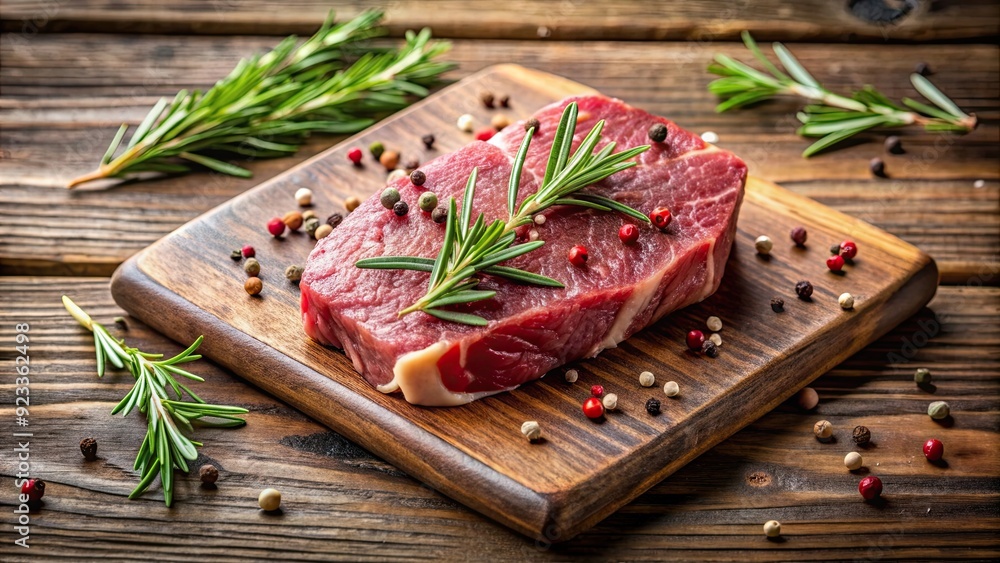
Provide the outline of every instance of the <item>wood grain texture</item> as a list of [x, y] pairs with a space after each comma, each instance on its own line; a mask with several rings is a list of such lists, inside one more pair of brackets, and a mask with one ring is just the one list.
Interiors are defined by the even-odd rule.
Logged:
[[[381, 188], [384, 171], [372, 163], [359, 170], [345, 159], [348, 147], [391, 138], [404, 155], [418, 153], [420, 131], [439, 131], [437, 148], [422, 159], [465, 145], [470, 137], [449, 127], [458, 115], [471, 110], [477, 91], [519, 91], [518, 99], [531, 108], [591, 89], [567, 80], [512, 65], [500, 65], [474, 75], [203, 216], [145, 250], [116, 272], [111, 291], [125, 309], [179, 342], [195, 337], [192, 330], [205, 331], [211, 341], [204, 353], [443, 492], [517, 530], [547, 541], [564, 541], [591, 526], [722, 439], [759, 417], [809, 381], [896, 325], [929, 300], [937, 283], [937, 268], [926, 255], [882, 231], [763, 181], [750, 181], [740, 215], [736, 249], [719, 292], [707, 301], [674, 315], [592, 361], [580, 362], [581, 384], [566, 386], [558, 369], [543, 381], [462, 407], [430, 410], [407, 404], [399, 396], [379, 394], [358, 376], [342, 352], [317, 345], [301, 333], [297, 288], [282, 279], [285, 265], [303, 262], [312, 242], [299, 232], [278, 240], [263, 232], [259, 223], [289, 207], [292, 193], [301, 185], [314, 188], [317, 214], [343, 211], [340, 203], [349, 195], [367, 196]], [[739, 329], [721, 358], [712, 360], [684, 352], [683, 335], [713, 313]], [[260, 299], [241, 295], [243, 271], [227, 257], [230, 250], [248, 243], [256, 247], [266, 289]], [[768, 261], [749, 250], [758, 233], [787, 231], [801, 223], [808, 228], [814, 241], [807, 251], [781, 243]], [[579, 406], [594, 381], [619, 395], [622, 408], [599, 427], [582, 416]], [[846, 276], [832, 276], [824, 265], [830, 241], [853, 238], [865, 252]], [[684, 391], [680, 400], [666, 400], [660, 388], [641, 389], [636, 378], [644, 369], [678, 381]], [[531, 447], [516, 430], [523, 420], [539, 420], [548, 441]], [[800, 279], [812, 279], [817, 289], [811, 302], [795, 300], [793, 287]], [[664, 397], [664, 415], [651, 418], [642, 407], [648, 397]], [[835, 302], [844, 290], [858, 295], [858, 306], [846, 314]], [[787, 312], [777, 317], [768, 304], [773, 295], [785, 296]], [[253, 349], [253, 356], [233, 351]]]
[[[840, 91], [869, 81], [896, 98], [914, 94], [903, 84], [915, 61], [926, 60], [937, 70], [933, 78], [963, 107], [980, 115], [982, 126], [965, 137], [938, 136], [917, 131], [903, 132], [906, 155], [883, 156], [880, 134], [867, 136], [864, 143], [805, 161], [798, 156], [809, 142], [794, 135], [793, 115], [799, 104], [792, 100], [769, 103], [755, 109], [718, 115], [704, 87], [711, 78], [703, 69], [715, 50], [743, 57], [741, 48], [729, 43], [706, 44], [585, 42], [459, 41], [451, 53], [460, 66], [452, 76], [457, 79], [491, 64], [511, 60], [565, 75], [671, 119], [692, 131], [717, 131], [722, 146], [739, 154], [751, 165], [751, 172], [892, 232], [935, 257], [946, 282], [963, 283], [973, 278], [992, 285], [1000, 283], [1000, 148], [1000, 56], [995, 46], [879, 46], [880, 57], [867, 56], [873, 47], [795, 45], [794, 50], [821, 80]], [[0, 36], [2, 96], [0, 107], [0, 273], [109, 275], [123, 260], [197, 215], [337, 142], [336, 138], [316, 136], [296, 158], [251, 162], [256, 178], [245, 181], [208, 173], [126, 185], [114, 189], [82, 188], [77, 194], [61, 188], [70, 178], [91, 170], [120, 122], [138, 123], [158, 96], [172, 96], [178, 89], [205, 87], [227, 72], [240, 57], [273, 45], [273, 37], [152, 37], [89, 35], [36, 36], [23, 48], [6, 35]], [[884, 156], [891, 180], [872, 179], [867, 169], [870, 157]], [[531, 110], [514, 96], [516, 113]], [[973, 187], [977, 179], [986, 180], [983, 189]]]
[[[199, 431], [205, 442], [198, 464], [211, 462], [223, 469], [217, 490], [201, 489], [196, 474], [178, 476], [175, 508], [164, 508], [157, 489], [132, 502], [125, 499], [137, 480], [130, 467], [146, 427], [143, 419], [110, 417], [110, 411], [129, 388], [127, 374], [95, 376], [92, 337], [66, 314], [58, 299], [66, 292], [115, 333], [141, 349], [175, 353], [182, 348], [130, 317], [127, 330], [119, 330], [110, 320], [123, 312], [112, 302], [105, 279], [14, 278], [0, 278], [0, 340], [12, 342], [15, 323], [31, 323], [33, 423], [39, 431], [32, 446], [34, 470], [48, 482], [45, 507], [33, 517], [31, 559], [175, 560], [177, 552], [201, 560], [234, 561], [280, 556], [282, 560], [410, 560], [422, 558], [552, 561], [574, 558], [592, 560], [779, 560], [996, 559], [1000, 554], [998, 538], [1000, 423], [1000, 288], [941, 288], [929, 306], [813, 383], [822, 401], [813, 413], [784, 404], [703, 455], [584, 534], [562, 544], [537, 543], [492, 522], [424, 486], [387, 463], [205, 360], [191, 365], [208, 380], [197, 388], [206, 399], [243, 405], [251, 410], [245, 429]], [[859, 423], [871, 428], [874, 446], [861, 450], [869, 470], [885, 480], [885, 505], [865, 505], [856, 494], [857, 475], [845, 471], [840, 460], [851, 448], [849, 430]], [[0, 506], [4, 512], [0, 559], [26, 561], [8, 526], [13, 491], [9, 447], [0, 448]], [[256, 509], [256, 493], [269, 485], [283, 491], [283, 514], [270, 517]], [[920, 456], [920, 443], [931, 435], [945, 441], [947, 466], [930, 465]], [[948, 400], [954, 416], [950, 426], [939, 425], [922, 413], [930, 400]], [[824, 418], [835, 423], [837, 443], [820, 444], [810, 434], [814, 421]], [[76, 444], [87, 435], [99, 441], [99, 460], [84, 462]], [[784, 542], [768, 542], [760, 531], [767, 519], [782, 521]], [[921, 390], [911, 381], [914, 367], [933, 370], [935, 389]], [[0, 416], [10, 421], [14, 411], [5, 400]], [[0, 361], [12, 362], [13, 349], [2, 347]], [[0, 393], [12, 397], [14, 387], [4, 379]]]
[[[792, 3], [779, 0], [708, 0], [678, 3], [667, 0], [628, 1], [562, 0], [555, 2], [516, 0], [500, 3], [477, 0], [399, 0], [389, 3], [370, 0], [299, 0], [295, 2], [268, 2], [264, 0], [85, 0], [40, 2], [29, 0], [6, 0], [0, 10], [4, 31], [25, 33], [79, 31], [163, 33], [307, 34], [320, 24], [331, 8], [345, 18], [371, 7], [386, 10], [389, 33], [399, 36], [407, 29], [431, 27], [438, 36], [466, 38], [684, 40], [735, 39], [743, 29], [749, 29], [764, 39], [884, 42], [971, 39], [997, 36], [1000, 25], [1000, 8], [989, 0], [906, 2], [915, 9], [898, 11], [904, 2], [828, 0], [800, 0]], [[853, 4], [883, 4], [889, 12], [881, 16], [863, 17], [867, 10], [851, 10]]]

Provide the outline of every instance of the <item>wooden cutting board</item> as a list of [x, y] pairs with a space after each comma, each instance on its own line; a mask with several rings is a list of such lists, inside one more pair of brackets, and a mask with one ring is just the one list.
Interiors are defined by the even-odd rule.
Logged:
[[[269, 218], [297, 208], [293, 195], [299, 187], [311, 187], [318, 216], [344, 212], [343, 199], [354, 194], [364, 198], [382, 188], [387, 172], [367, 155], [362, 169], [348, 163], [347, 149], [380, 141], [406, 158], [426, 160], [469, 143], [473, 137], [455, 128], [457, 116], [470, 112], [483, 127], [498, 113], [521, 119], [551, 101], [594, 90], [562, 78], [510, 64], [487, 69], [446, 89], [187, 224], [126, 262], [111, 282], [115, 299], [124, 309], [175, 340], [185, 344], [204, 333], [203, 353], [270, 393], [367, 448], [445, 494], [521, 532], [547, 542], [563, 541], [590, 527], [708, 449], [778, 405], [804, 385], [892, 328], [930, 300], [937, 284], [937, 267], [928, 256], [889, 234], [762, 180], [750, 178], [740, 216], [738, 238], [719, 291], [704, 302], [673, 314], [593, 360], [578, 362], [579, 382], [568, 384], [561, 369], [520, 389], [455, 408], [424, 408], [408, 404], [398, 395], [384, 395], [368, 385], [341, 352], [310, 342], [301, 329], [298, 288], [282, 276], [286, 265], [303, 264], [314, 242], [303, 232], [272, 239], [264, 227]], [[687, 352], [683, 336], [713, 314], [723, 320], [721, 355], [715, 359]], [[253, 244], [262, 267], [263, 294], [251, 298], [243, 291], [244, 271], [228, 255], [244, 244]], [[619, 396], [619, 408], [599, 424], [584, 417], [580, 408], [594, 383]], [[859, 254], [843, 275], [831, 274], [825, 266], [829, 246], [848, 237], [858, 242]], [[510, 109], [486, 109], [478, 99], [483, 90], [512, 96]], [[539, 421], [546, 439], [532, 445], [518, 430], [526, 419]], [[767, 233], [776, 243], [769, 259], [754, 253], [754, 238]], [[795, 298], [794, 283], [807, 278], [816, 286], [810, 303]], [[808, 247], [794, 248], [787, 235], [798, 224], [809, 229]], [[643, 409], [650, 396], [662, 400], [662, 413], [654, 418]], [[845, 291], [857, 299], [854, 310], [842, 311], [836, 300]], [[641, 388], [637, 375], [647, 369], [657, 376], [655, 387]], [[670, 379], [679, 383], [680, 396], [666, 399], [661, 386]], [[785, 300], [785, 313], [772, 312], [769, 301], [777, 295]], [[437, 145], [428, 151], [420, 140], [425, 133], [434, 133]]]

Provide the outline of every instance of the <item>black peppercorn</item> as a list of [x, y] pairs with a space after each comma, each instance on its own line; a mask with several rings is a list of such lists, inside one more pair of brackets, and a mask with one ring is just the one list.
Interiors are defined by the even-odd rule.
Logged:
[[416, 186], [422, 186], [426, 180], [426, 176], [424, 172], [420, 170], [414, 170], [409, 177], [412, 184]]
[[242, 254], [241, 250], [237, 249], [232, 251], [230, 256], [232, 260], [237, 261], [241, 260], [242, 258]]
[[666, 139], [667, 135], [667, 130], [666, 126], [661, 123], [654, 123], [648, 130], [648, 135], [651, 140], [655, 142], [662, 142]]
[[326, 224], [333, 228], [336, 228], [343, 221], [343, 217], [340, 213], [335, 213], [331, 215], [326, 219]]
[[206, 484], [214, 484], [218, 480], [219, 474], [218, 469], [214, 465], [206, 464], [200, 467], [199, 472], [200, 480]]
[[915, 72], [923, 76], [927, 76], [932, 74], [929, 64], [925, 62], [918, 62], [914, 68]]
[[855, 443], [859, 445], [863, 445], [869, 443], [871, 439], [871, 432], [867, 427], [863, 426], [858, 426], [853, 429], [852, 438]]
[[779, 313], [784, 310], [784, 300], [779, 297], [774, 297], [771, 299], [770, 306], [774, 312]]
[[715, 343], [710, 340], [707, 340], [703, 343], [701, 351], [709, 357], [714, 358], [718, 357], [719, 353], [718, 347]]
[[81, 440], [80, 445], [81, 452], [87, 461], [93, 461], [97, 459], [97, 453], [98, 445], [96, 440], [90, 436]]
[[841, 245], [840, 243], [836, 243], [832, 245], [831, 245], [829, 250], [831, 254], [835, 255], [840, 254], [841, 249]]
[[421, 139], [426, 148], [429, 149], [433, 148], [435, 141], [435, 136], [432, 134], [426, 134]]
[[414, 170], [419, 167], [419, 161], [415, 158], [411, 158], [404, 161], [403, 168], [407, 170]]
[[885, 166], [884, 161], [880, 158], [877, 157], [870, 160], [870, 170], [873, 175], [879, 177], [885, 177]]
[[436, 223], [443, 223], [447, 220], [448, 210], [444, 207], [439, 206], [432, 211], [431, 216], [432, 220]]
[[495, 98], [493, 94], [489, 92], [483, 92], [480, 96], [481, 101], [486, 108], [495, 108], [494, 104]]
[[901, 142], [898, 136], [893, 135], [887, 137], [884, 142], [884, 146], [886, 151], [893, 154], [900, 154], [904, 152], [902, 148]]
[[404, 216], [408, 213], [409, 207], [408, 209], [408, 204], [404, 201], [399, 201], [394, 204], [392, 209], [396, 216]]
[[809, 300], [813, 292], [813, 285], [808, 281], [803, 280], [797, 283], [795, 287], [795, 291], [799, 298], [805, 300]]
[[807, 238], [807, 232], [805, 228], [801, 226], [797, 226], [791, 230], [790, 237], [797, 246], [801, 247], [805, 246]]
[[659, 414], [661, 405], [660, 401], [655, 398], [651, 398], [646, 401], [645, 407], [648, 413], [655, 416]]
[[539, 131], [540, 127], [540, 123], [538, 119], [532, 117], [527, 120], [524, 125], [525, 131], [534, 128], [536, 135]]
[[500, 97], [498, 101], [500, 106], [504, 108], [509, 108], [510, 106], [510, 96], [505, 94]]

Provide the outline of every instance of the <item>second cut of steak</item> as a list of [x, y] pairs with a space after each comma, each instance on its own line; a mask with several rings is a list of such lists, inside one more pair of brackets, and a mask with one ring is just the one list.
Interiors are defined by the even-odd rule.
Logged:
[[[541, 124], [528, 153], [519, 193], [521, 198], [537, 191], [562, 111], [572, 101], [580, 106], [574, 148], [599, 119], [605, 120], [602, 145], [614, 141], [617, 152], [648, 143], [653, 147], [638, 156], [638, 166], [622, 171], [583, 191], [610, 197], [647, 214], [662, 206], [672, 211], [672, 223], [663, 231], [620, 214], [567, 206], [549, 207], [523, 237], [546, 241], [541, 248], [503, 264], [561, 280], [563, 289], [524, 285], [484, 274], [479, 288], [497, 291], [495, 298], [453, 308], [487, 318], [488, 326], [478, 327], [443, 321], [418, 311], [399, 318], [398, 312], [421, 298], [427, 290], [427, 272], [358, 269], [354, 265], [359, 259], [391, 255], [436, 257], [443, 241], [444, 227], [418, 208], [417, 199], [423, 191], [434, 191], [442, 203], [453, 197], [460, 202], [469, 173], [479, 167], [474, 214], [483, 213], [487, 221], [507, 216], [507, 184], [513, 159], [524, 135], [523, 122], [511, 125], [488, 142], [476, 142], [422, 165], [427, 181], [419, 188], [403, 178], [393, 183], [411, 210], [401, 218], [382, 206], [377, 195], [367, 200], [311, 252], [301, 283], [302, 311], [306, 333], [321, 343], [341, 347], [366, 379], [384, 393], [401, 391], [408, 402], [430, 406], [452, 406], [511, 389], [571, 360], [597, 355], [674, 310], [702, 300], [717, 290], [732, 244], [746, 176], [746, 166], [737, 156], [708, 144], [669, 121], [610, 98], [589, 96], [563, 100], [534, 114]], [[625, 222], [634, 222], [641, 232], [637, 243], [624, 244], [617, 234]], [[566, 255], [574, 245], [586, 246], [590, 258], [583, 267], [571, 264]], [[646, 133], [655, 122], [668, 127], [664, 142], [651, 142]]]

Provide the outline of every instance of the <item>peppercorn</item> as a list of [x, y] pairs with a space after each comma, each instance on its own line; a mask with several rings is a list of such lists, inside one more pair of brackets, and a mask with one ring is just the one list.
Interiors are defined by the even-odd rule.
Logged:
[[282, 219], [285, 224], [290, 230], [295, 231], [302, 227], [304, 221], [303, 216], [299, 211], [290, 211], [284, 215]]
[[927, 410], [928, 414], [932, 419], [939, 420], [947, 418], [950, 414], [950, 408], [947, 402], [941, 401], [937, 401], [930, 403]]
[[255, 250], [253, 246], [249, 245], [244, 245], [241, 250], [241, 255], [245, 258], [251, 258], [255, 256]]
[[894, 154], [901, 154], [904, 152], [902, 148], [900, 137], [893, 135], [886, 137], [884, 143], [884, 147], [887, 152]]
[[931, 379], [931, 373], [929, 369], [923, 368], [917, 368], [914, 374], [914, 381], [919, 385], [924, 385], [930, 383]]
[[267, 227], [268, 231], [272, 236], [277, 237], [281, 236], [286, 230], [286, 226], [284, 222], [281, 218], [275, 217], [268, 221]]
[[456, 124], [458, 128], [464, 132], [468, 133], [473, 131], [474, 127], [474, 119], [472, 115], [468, 114], [462, 114], [457, 120]]
[[606, 411], [611, 411], [616, 410], [617, 406], [617, 402], [618, 398], [616, 394], [610, 393], [603, 397], [602, 404]]
[[651, 415], [655, 416], [659, 414], [660, 410], [661, 404], [659, 400], [655, 398], [649, 398], [645, 404], [645, 408], [647, 412]]
[[771, 520], [766, 522], [763, 526], [763, 530], [766, 537], [771, 538], [775, 538], [779, 536], [781, 531], [781, 526], [779, 522], [775, 520]]
[[665, 125], [661, 123], [655, 123], [650, 126], [647, 133], [649, 138], [654, 142], [659, 143], [665, 141], [667, 134], [667, 129]]
[[281, 501], [281, 493], [275, 489], [271, 488], [264, 489], [259, 495], [258, 500], [260, 508], [269, 512], [274, 511], [279, 509]]
[[300, 281], [304, 270], [302, 267], [295, 265], [290, 265], [285, 269], [284, 273], [287, 280], [294, 283]]
[[493, 93], [489, 92], [482, 92], [480, 95], [480, 100], [485, 107], [491, 109], [495, 107], [495, 98]]
[[536, 421], [525, 421], [521, 427], [521, 432], [531, 443], [541, 438], [541, 429], [539, 423]]
[[674, 381], [668, 381], [664, 386], [664, 392], [667, 397], [676, 397], [679, 393], [679, 385]]
[[670, 211], [667, 207], [660, 206], [655, 208], [652, 212], [649, 217], [654, 226], [655, 226], [661, 230], [665, 230], [669, 225], [672, 219], [672, 215]]
[[822, 420], [814, 423], [814, 433], [817, 439], [822, 442], [826, 442], [831, 440], [833, 432], [833, 425], [828, 421]]
[[22, 495], [27, 495], [30, 502], [37, 502], [44, 496], [45, 488], [45, 482], [40, 479], [28, 479], [22, 483], [20, 491]]
[[306, 210], [302, 215], [305, 222], [312, 218], [317, 218], [316, 212], [314, 210], [310, 209]]
[[244, 286], [245, 290], [249, 295], [254, 296], [259, 294], [262, 290], [262, 282], [260, 278], [256, 277], [249, 277], [246, 281]]
[[844, 463], [845, 467], [852, 471], [860, 469], [863, 465], [863, 459], [861, 455], [857, 452], [849, 452], [844, 459]]
[[877, 476], [870, 475], [863, 478], [859, 483], [858, 489], [863, 498], [870, 501], [880, 496], [883, 491], [883, 485], [881, 481]]
[[540, 123], [538, 119], [533, 117], [526, 120], [524, 127], [525, 131], [527, 131], [533, 128], [536, 134], [540, 132]]
[[654, 374], [648, 371], [644, 371], [640, 373], [639, 378], [640, 385], [644, 387], [651, 387], [655, 382], [655, 378]]
[[209, 485], [215, 484], [219, 476], [219, 471], [213, 464], [204, 464], [199, 469], [199, 476], [202, 483]]
[[818, 405], [819, 399], [818, 392], [813, 388], [809, 387], [805, 387], [799, 391], [796, 396], [796, 401], [799, 407], [805, 410], [812, 410]]
[[916, 73], [925, 76], [932, 74], [931, 68], [928, 63], [924, 62], [919, 62], [915, 65], [914, 69]]
[[355, 165], [360, 165], [362, 161], [363, 155], [362, 150], [357, 147], [353, 147], [348, 151], [347, 156], [350, 161]]
[[495, 129], [490, 128], [486, 128], [478, 131], [475, 135], [476, 140], [483, 141], [489, 141], [495, 134]]
[[97, 453], [98, 445], [97, 440], [91, 437], [88, 437], [81, 440], [80, 445], [81, 452], [87, 461], [93, 461], [97, 459]]
[[875, 157], [870, 160], [869, 167], [872, 174], [877, 177], [886, 177], [885, 166], [884, 162], [881, 158]]
[[317, 230], [320, 225], [319, 220], [315, 218], [311, 218], [306, 220], [304, 224], [304, 229], [309, 236], [314, 236], [315, 231]]
[[344, 200], [345, 209], [350, 213], [362, 204], [361, 199], [355, 196], [350, 196]]
[[379, 160], [385, 151], [384, 144], [378, 141], [375, 141], [369, 145], [369, 150], [371, 154], [375, 160]]
[[448, 211], [446, 208], [439, 206], [434, 209], [431, 214], [432, 220], [436, 223], [444, 223], [447, 219]]
[[719, 137], [717, 133], [712, 131], [706, 131], [700, 135], [701, 139], [707, 143], [716, 143], [719, 141]]
[[404, 201], [399, 201], [394, 204], [392, 209], [394, 214], [400, 217], [404, 216], [408, 213], [409, 209], [408, 204]]
[[717, 333], [712, 333], [708, 338], [712, 343], [716, 345], [716, 347], [721, 347], [722, 343], [722, 339], [720, 335]]
[[317, 227], [312, 236], [318, 241], [328, 236], [332, 232], [333, 228], [328, 224], [324, 224]]
[[575, 245], [570, 250], [568, 254], [568, 258], [571, 264], [578, 267], [582, 267], [585, 266], [588, 260], [589, 256], [587, 249], [581, 245]]
[[708, 339], [706, 339], [702, 345], [701, 352], [711, 358], [715, 358], [718, 357], [719, 353], [718, 349], [715, 343]]
[[812, 284], [808, 281], [803, 280], [797, 283], [795, 287], [795, 291], [799, 298], [803, 300], [808, 300], [810, 299], [814, 289]]
[[855, 427], [852, 433], [852, 438], [855, 443], [859, 445], [864, 445], [869, 443], [871, 439], [871, 433], [869, 429], [865, 426], [861, 425]]
[[383, 191], [380, 197], [380, 203], [387, 209], [392, 209], [396, 203], [400, 201], [400, 194], [395, 188], [387, 187]]
[[412, 172], [419, 167], [420, 163], [418, 159], [411, 157], [406, 160], [403, 164], [403, 169], [407, 170]]
[[770, 306], [774, 312], [779, 313], [784, 310], [784, 300], [779, 297], [773, 297], [770, 302]]
[[313, 192], [308, 188], [300, 188], [294, 193], [294, 198], [299, 206], [306, 207], [311, 205], [313, 196]]
[[933, 438], [926, 441], [923, 446], [923, 452], [926, 458], [930, 461], [939, 461], [943, 456], [944, 449], [943, 444], [940, 440], [934, 439]]
[[833, 255], [839, 254], [841, 250], [841, 245], [839, 243], [831, 245], [830, 249], [830, 253]]
[[392, 170], [398, 167], [399, 161], [399, 156], [398, 152], [390, 150], [385, 150], [379, 158], [379, 162], [388, 170]]
[[600, 399], [593, 397], [589, 397], [583, 404], [583, 413], [589, 418], [595, 420], [601, 418], [604, 414], [604, 406]]
[[546, 216], [542, 214], [538, 214], [533, 216], [532, 221], [537, 225], [543, 225], [547, 220]]
[[408, 178], [408, 172], [403, 169], [395, 169], [388, 172], [386, 180], [386, 184], [391, 184], [403, 178]]
[[845, 263], [845, 261], [843, 257], [839, 255], [834, 255], [826, 260], [826, 264], [828, 268], [831, 272], [837, 272], [841, 271]]
[[566, 371], [564, 375], [566, 382], [571, 383], [575, 383], [578, 379], [578, 371], [574, 369], [571, 369]]
[[244, 269], [247, 274], [252, 277], [257, 276], [260, 272], [260, 264], [255, 258], [251, 258], [246, 261], [244, 265]]
[[850, 310], [854, 308], [855, 301], [854, 297], [849, 293], [842, 293], [838, 299], [838, 303], [842, 309], [846, 310]]
[[755, 241], [755, 248], [757, 252], [762, 255], [769, 255], [773, 247], [773, 243], [770, 238], [765, 235], [760, 235]]
[[790, 237], [796, 246], [803, 247], [807, 240], [808, 234], [806, 230], [803, 226], [797, 226], [790, 231]]
[[501, 114], [496, 114], [491, 120], [491, 125], [495, 130], [499, 131], [511, 124], [510, 118], [505, 115]]
[[506, 94], [499, 96], [498, 102], [501, 107], [505, 108], [509, 108], [510, 106], [510, 96]]
[[591, 390], [591, 395], [595, 397], [600, 397], [604, 395], [604, 389], [602, 385], [592, 385]]
[[326, 218], [325, 223], [334, 229], [340, 225], [343, 220], [343, 214], [335, 213]]
[[[638, 240], [639, 234], [639, 229], [635, 224], [627, 223], [620, 227], [618, 235], [621, 241], [626, 244], [633, 244]], [[543, 215], [538, 217], [544, 217]]]
[[418, 199], [418, 207], [425, 212], [432, 212], [437, 208], [438, 200], [437, 196], [432, 192], [428, 191], [421, 194]]
[[422, 186], [426, 180], [426, 176], [424, 172], [420, 170], [415, 170], [410, 174], [409, 178], [412, 184], [416, 186]]
[[433, 148], [435, 141], [435, 136], [432, 134], [426, 134], [422, 136], [421, 140], [425, 146], [425, 148], [429, 150]]
[[713, 332], [717, 332], [722, 330], [723, 326], [722, 322], [720, 318], [716, 316], [710, 316], [706, 321], [706, 325], [709, 330]]
[[230, 255], [231, 259], [235, 261], [238, 261], [242, 258], [242, 254], [240, 250], [233, 250]]
[[851, 260], [856, 257], [858, 251], [857, 246], [854, 242], [849, 240], [844, 240], [840, 245], [840, 250], [839, 254], [846, 260]]
[[686, 336], [686, 341], [687, 345], [691, 350], [700, 351], [705, 341], [705, 337], [703, 332], [699, 330], [690, 330]]

